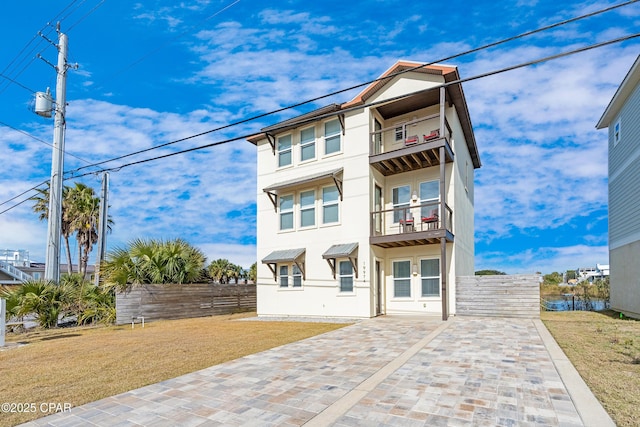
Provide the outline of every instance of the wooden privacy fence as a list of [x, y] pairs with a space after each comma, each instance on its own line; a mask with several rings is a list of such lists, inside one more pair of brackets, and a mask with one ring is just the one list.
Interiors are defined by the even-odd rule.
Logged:
[[209, 284], [189, 284], [171, 285], [142, 285], [133, 289], [129, 292], [116, 294], [116, 324], [122, 324], [131, 323], [133, 318], [143, 318], [147, 321], [166, 319], [176, 319], [208, 316], [256, 310], [256, 284], [219, 285]]
[[523, 318], [540, 318], [540, 275], [494, 275], [492, 276], [470, 276], [456, 277], [456, 315], [465, 316], [518, 317]]

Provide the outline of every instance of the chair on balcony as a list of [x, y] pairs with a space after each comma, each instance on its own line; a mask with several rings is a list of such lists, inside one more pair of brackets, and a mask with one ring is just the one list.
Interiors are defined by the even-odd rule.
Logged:
[[415, 144], [419, 142], [419, 139], [417, 135], [411, 135], [413, 136], [408, 136], [405, 140], [405, 146], [407, 146]]
[[401, 232], [410, 232], [414, 231], [414, 220], [413, 215], [408, 213], [405, 219], [400, 219], [399, 222], [401, 228]]
[[428, 216], [423, 215], [421, 218], [421, 227], [424, 228], [425, 223], [427, 227], [427, 229], [437, 228], [439, 220], [438, 209], [436, 208], [432, 210]]
[[439, 137], [440, 135], [439, 129], [434, 129], [436, 130], [432, 130], [430, 134], [424, 135], [423, 136], [423, 141], [426, 142]]

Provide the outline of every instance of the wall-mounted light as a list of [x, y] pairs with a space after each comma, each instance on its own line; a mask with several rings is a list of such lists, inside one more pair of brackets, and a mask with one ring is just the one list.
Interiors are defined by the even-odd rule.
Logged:
[[414, 190], [412, 194], [412, 200], [413, 202], [417, 202], [418, 200], [418, 195], [416, 190]]
[[418, 266], [417, 264], [413, 264], [413, 275], [416, 276], [418, 275]]

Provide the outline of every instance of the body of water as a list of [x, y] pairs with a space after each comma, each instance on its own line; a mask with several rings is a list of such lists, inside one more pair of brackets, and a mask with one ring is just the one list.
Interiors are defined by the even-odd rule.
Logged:
[[587, 303], [570, 295], [565, 296], [562, 295], [558, 296], [550, 296], [542, 297], [541, 302], [543, 308], [541, 309], [548, 311], [571, 311], [575, 310], [588, 311], [600, 311], [609, 308], [607, 303], [601, 299], [592, 299]]

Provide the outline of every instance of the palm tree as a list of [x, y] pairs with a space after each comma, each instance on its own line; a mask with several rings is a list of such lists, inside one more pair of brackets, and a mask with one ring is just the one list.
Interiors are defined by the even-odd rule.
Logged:
[[[69, 207], [69, 186], [63, 186], [62, 197], [63, 195], [61, 228], [61, 234], [64, 240], [66, 253], [68, 274], [73, 274], [73, 269], [71, 259], [71, 255], [69, 239], [73, 231], [72, 228], [68, 213]], [[39, 220], [43, 221], [48, 221], [49, 211], [50, 182], [47, 182], [46, 188], [36, 189], [38, 194], [28, 199], [35, 202], [33, 209], [34, 212], [39, 214]]]
[[68, 286], [64, 284], [57, 284], [52, 281], [34, 281], [26, 282], [12, 292], [8, 299], [12, 302], [9, 314], [20, 317], [30, 314], [35, 316], [40, 326], [47, 328], [56, 327], [59, 319], [68, 313], [73, 311], [74, 302], [77, 300], [77, 289]]
[[211, 278], [217, 281], [221, 284], [227, 283], [229, 278], [234, 274], [233, 269], [233, 264], [226, 259], [218, 259], [211, 262], [208, 268], [208, 271]]
[[93, 189], [81, 183], [75, 183], [75, 186], [69, 190], [68, 199], [68, 208], [65, 213], [68, 221], [70, 221], [72, 228], [76, 233], [76, 237], [78, 244], [78, 260], [79, 272], [82, 277], [85, 277], [86, 269], [90, 252], [98, 238], [97, 229], [99, 213], [99, 207], [100, 199], [96, 197]]
[[169, 241], [137, 239], [131, 242], [127, 248], [118, 248], [108, 253], [106, 259], [100, 267], [104, 283], [121, 291], [126, 291], [132, 286], [143, 284], [173, 284], [192, 283], [202, 279], [202, 272], [206, 259], [202, 251], [194, 247], [182, 239], [177, 239]]

